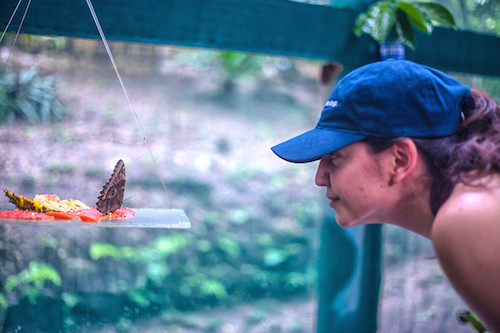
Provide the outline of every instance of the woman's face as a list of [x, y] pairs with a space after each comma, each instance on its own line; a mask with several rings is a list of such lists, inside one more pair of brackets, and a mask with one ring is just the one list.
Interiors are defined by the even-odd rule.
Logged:
[[315, 180], [316, 185], [326, 188], [326, 196], [330, 201], [330, 205], [336, 212], [336, 219], [339, 225], [347, 227], [363, 224], [383, 222], [387, 214], [391, 201], [387, 190], [389, 182], [388, 176], [384, 176], [382, 158], [383, 153], [377, 154], [372, 152], [365, 143], [358, 142], [323, 156], [320, 161]]

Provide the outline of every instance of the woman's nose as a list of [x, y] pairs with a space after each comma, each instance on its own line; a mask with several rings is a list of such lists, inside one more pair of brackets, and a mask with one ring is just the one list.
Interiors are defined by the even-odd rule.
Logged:
[[323, 164], [321, 160], [317, 170], [315, 178], [315, 184], [318, 186], [328, 186], [329, 184], [329, 175], [327, 171], [325, 169], [322, 164]]

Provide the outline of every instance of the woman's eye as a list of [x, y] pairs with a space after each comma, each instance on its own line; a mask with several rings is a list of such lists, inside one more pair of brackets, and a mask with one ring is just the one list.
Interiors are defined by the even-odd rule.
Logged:
[[331, 153], [329, 156], [330, 162], [334, 163], [335, 161], [339, 156], [335, 153]]

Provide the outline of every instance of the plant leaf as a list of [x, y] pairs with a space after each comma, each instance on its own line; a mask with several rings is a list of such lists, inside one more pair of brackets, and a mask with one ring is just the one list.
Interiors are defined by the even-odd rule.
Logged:
[[4, 310], [7, 309], [8, 305], [8, 303], [6, 299], [2, 293], [0, 293], [0, 309]]
[[412, 2], [415, 8], [417, 8], [422, 14], [428, 18], [434, 26], [438, 25], [442, 25], [454, 28], [456, 28], [456, 26], [454, 18], [450, 11], [444, 6], [440, 4], [431, 2], [418, 2], [414, 1], [416, 2]]
[[371, 36], [379, 43], [385, 42], [386, 38], [393, 27], [396, 19], [397, 3], [389, 0], [387, 1], [381, 1], [374, 4], [364, 13], [363, 13], [356, 19], [354, 31], [357, 36], [360, 36], [363, 32]]
[[410, 23], [406, 14], [402, 11], [398, 11], [397, 15], [398, 15], [395, 25], [395, 29], [394, 29], [396, 36], [397, 41], [401, 42], [401, 43], [406, 45], [412, 49], [415, 49], [414, 36], [412, 27]]
[[411, 25], [420, 30], [428, 34], [432, 33], [432, 24], [428, 19], [427, 21], [417, 7], [415, 7], [413, 3], [402, 1], [398, 1], [398, 8], [406, 14], [409, 21]]

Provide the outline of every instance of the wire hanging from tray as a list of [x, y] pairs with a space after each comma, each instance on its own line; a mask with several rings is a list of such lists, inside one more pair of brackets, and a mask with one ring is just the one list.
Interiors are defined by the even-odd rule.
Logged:
[[98, 18], [96, 14], [93, 6], [91, 0], [86, 0], [88, 6], [99, 33], [100, 37], [103, 42], [109, 58], [111, 62], [122, 89], [125, 95], [127, 101], [130, 107], [130, 111], [132, 112], [143, 137], [143, 140], [148, 150], [156, 171], [162, 184], [164, 190], [167, 196], [170, 206], [173, 207], [171, 199], [164, 180], [162, 176], [148, 140], [137, 113], [131, 101], [128, 93], [121, 76], [108, 43]]
[[[86, 0], [86, 2], [99, 34], [112, 65], [128, 104], [143, 138], [143, 141], [148, 151], [167, 198], [170, 208], [169, 210], [143, 209], [140, 211], [141, 215], [141, 220], [134, 223], [114, 222], [107, 221], [103, 223], [95, 224], [100, 226], [129, 227], [161, 227], [161, 224], [155, 223], [155, 216], [161, 213], [159, 217], [170, 221], [175, 220], [179, 223], [175, 224], [170, 223], [167, 227], [186, 228], [190, 227], [189, 219], [183, 210], [173, 208], [173, 204], [165, 182], [162, 176], [158, 165], [155, 158], [148, 139], [139, 117], [132, 103], [124, 83], [104, 32], [91, 1], [92, 0]], [[13, 42], [9, 50], [5, 66], [7, 65], [25, 19], [32, 0], [28, 0], [28, 3], [25, 9]], [[7, 31], [23, 0], [19, 0], [0, 38], [1, 43]], [[70, 224], [79, 224], [77, 221]], [[43, 222], [46, 224], [51, 222]]]

